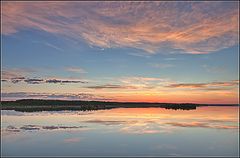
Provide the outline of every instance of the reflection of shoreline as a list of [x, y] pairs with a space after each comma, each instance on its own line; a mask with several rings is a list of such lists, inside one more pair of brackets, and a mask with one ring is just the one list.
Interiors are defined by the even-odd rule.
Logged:
[[[100, 110], [116, 108], [149, 108], [156, 107], [168, 109], [179, 110], [195, 110], [197, 107], [202, 106], [218, 106], [216, 105], [192, 104], [193, 103], [146, 103], [138, 102], [140, 103], [132, 102], [112, 102], [90, 101], [77, 101], [55, 100], [48, 100], [26, 99], [22, 99], [24, 100], [10, 101], [2, 101], [1, 103], [2, 105], [1, 110], [12, 110], [24, 112], [28, 112], [47, 111], [61, 111], [65, 110], [78, 111], [83, 111]], [[237, 106], [235, 105], [226, 105], [229, 106]], [[220, 106], [224, 106], [222, 105], [217, 105]]]

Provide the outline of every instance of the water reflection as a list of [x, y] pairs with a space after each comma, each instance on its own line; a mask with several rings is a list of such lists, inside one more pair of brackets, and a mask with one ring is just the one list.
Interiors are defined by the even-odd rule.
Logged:
[[13, 132], [20, 132], [21, 130], [24, 131], [40, 130], [50, 130], [65, 129], [73, 129], [84, 128], [87, 126], [47, 126], [31, 125], [25, 125], [19, 128], [18, 128], [10, 125], [6, 127], [6, 131]]
[[80, 142], [81, 138], [76, 137], [74, 138], [68, 138], [64, 139], [64, 142], [67, 143], [76, 143]]
[[[160, 108], [124, 108], [86, 112], [73, 111], [51, 112], [26, 113], [10, 111], [2, 111], [2, 123], [3, 155], [26, 156], [57, 156], [61, 155], [70, 156], [156, 156], [167, 156], [182, 155], [187, 156], [192, 155], [209, 156], [207, 155], [222, 156], [232, 156], [237, 155], [238, 144], [237, 140], [238, 136], [238, 107], [200, 107], [195, 110], [187, 111], [179, 111]], [[41, 147], [46, 148], [44, 152], [36, 151]]]

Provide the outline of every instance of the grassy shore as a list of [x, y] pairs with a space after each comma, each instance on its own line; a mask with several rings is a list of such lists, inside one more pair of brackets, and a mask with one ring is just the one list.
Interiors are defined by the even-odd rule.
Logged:
[[21, 99], [23, 100], [9, 101], [1, 101], [1, 110], [12, 110], [24, 112], [30, 112], [47, 111], [51, 111], [72, 110], [77, 110], [81, 111], [92, 110], [99, 110], [117, 108], [142, 108], [157, 107], [169, 109], [182, 110], [193, 110], [197, 108], [199, 106], [235, 106], [234, 104], [224, 105], [210, 105], [204, 104], [182, 103], [154, 103], [132, 102], [114, 102], [92, 101], [78, 101], [56, 100], [49, 100], [29, 99]]

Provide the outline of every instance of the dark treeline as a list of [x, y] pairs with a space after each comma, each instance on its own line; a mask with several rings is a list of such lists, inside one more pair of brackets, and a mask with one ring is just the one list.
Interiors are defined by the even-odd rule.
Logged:
[[202, 104], [182, 103], [154, 103], [132, 102], [116, 102], [94, 101], [80, 101], [58, 100], [52, 100], [30, 99], [21, 99], [23, 100], [9, 101], [1, 101], [1, 110], [12, 110], [25, 112], [46, 111], [51, 111], [72, 110], [78, 110], [82, 111], [91, 110], [96, 110], [116, 108], [140, 108], [157, 107], [169, 109], [182, 110], [192, 110], [196, 109], [197, 106], [207, 106]]

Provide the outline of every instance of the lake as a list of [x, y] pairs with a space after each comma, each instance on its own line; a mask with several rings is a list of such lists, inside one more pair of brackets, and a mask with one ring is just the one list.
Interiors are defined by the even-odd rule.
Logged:
[[2, 110], [2, 126], [1, 130], [2, 136], [2, 155], [5, 156], [238, 156], [238, 106], [227, 107], [204, 106], [199, 107], [195, 110], [175, 110], [160, 108], [119, 108], [107, 110], [89, 111], [63, 111], [33, 112], [29, 113], [10, 110]]

